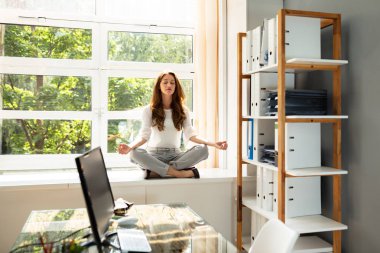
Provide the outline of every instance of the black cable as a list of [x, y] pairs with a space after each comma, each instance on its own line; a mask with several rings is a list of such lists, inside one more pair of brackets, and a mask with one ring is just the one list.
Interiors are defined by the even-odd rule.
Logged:
[[[62, 241], [83, 230], [86, 229], [90, 228], [90, 226], [89, 226], [77, 230], [69, 234], [64, 237], [53, 241], [47, 242], [44, 244], [54, 244]], [[40, 243], [29, 243], [31, 244], [27, 244], [23, 245], [11, 250], [10, 253], [16, 252], [17, 250], [28, 247], [33, 246], [42, 246], [42, 244]]]

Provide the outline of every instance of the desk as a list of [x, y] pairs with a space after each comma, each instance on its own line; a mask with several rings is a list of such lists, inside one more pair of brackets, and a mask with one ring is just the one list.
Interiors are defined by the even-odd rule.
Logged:
[[[228, 241], [210, 225], [185, 204], [156, 204], [154, 205], [134, 205], [128, 212], [129, 215], [137, 217], [139, 221], [131, 227], [144, 230], [152, 249], [152, 252], [181, 252], [234, 253], [238, 251], [234, 245]], [[58, 241], [54, 245], [53, 252], [59, 252], [62, 247], [62, 238], [67, 238], [67, 242], [73, 239], [80, 243], [82, 237], [90, 232], [89, 223], [86, 209], [67, 209], [63, 210], [54, 210], [32, 211], [12, 248], [16, 252], [43, 252], [40, 243], [39, 236], [41, 233], [44, 241]], [[118, 225], [114, 221], [109, 228], [110, 232], [115, 231]], [[27, 247], [21, 247], [24, 245], [31, 245]]]

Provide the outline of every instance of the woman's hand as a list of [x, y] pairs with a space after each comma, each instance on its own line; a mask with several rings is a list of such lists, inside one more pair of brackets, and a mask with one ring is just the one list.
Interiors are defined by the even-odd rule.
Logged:
[[123, 143], [119, 144], [119, 145], [117, 150], [119, 154], [121, 154], [125, 155], [129, 153], [132, 149], [131, 147], [124, 143]]
[[227, 141], [217, 141], [219, 142], [215, 142], [213, 145], [214, 147], [218, 149], [225, 150], [228, 148], [228, 145]]

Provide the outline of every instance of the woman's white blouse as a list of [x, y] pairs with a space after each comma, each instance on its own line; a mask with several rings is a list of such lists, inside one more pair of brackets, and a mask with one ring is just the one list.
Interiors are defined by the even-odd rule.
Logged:
[[165, 109], [164, 131], [159, 131], [156, 125], [154, 128], [152, 125], [152, 112], [149, 105], [144, 107], [142, 115], [142, 127], [140, 131], [140, 136], [144, 139], [148, 141], [148, 147], [153, 147], [176, 148], [180, 148], [181, 136], [183, 130], [185, 141], [189, 140], [192, 136], [196, 136], [196, 133], [193, 127], [192, 127], [189, 113], [187, 109], [185, 109], [186, 118], [183, 124], [183, 129], [179, 131], [175, 128], [172, 117], [172, 109]]

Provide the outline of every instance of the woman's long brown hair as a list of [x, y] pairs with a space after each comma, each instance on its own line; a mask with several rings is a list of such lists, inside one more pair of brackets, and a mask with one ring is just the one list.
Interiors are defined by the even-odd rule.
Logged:
[[164, 131], [165, 112], [163, 106], [162, 94], [160, 88], [160, 84], [164, 76], [168, 74], [174, 77], [175, 83], [175, 90], [172, 96], [172, 101], [171, 105], [173, 122], [176, 129], [180, 131], [182, 128], [183, 123], [186, 118], [184, 107], [185, 96], [181, 85], [176, 75], [172, 72], [162, 72], [156, 80], [150, 104], [152, 112], [152, 125], [158, 127], [159, 131]]

